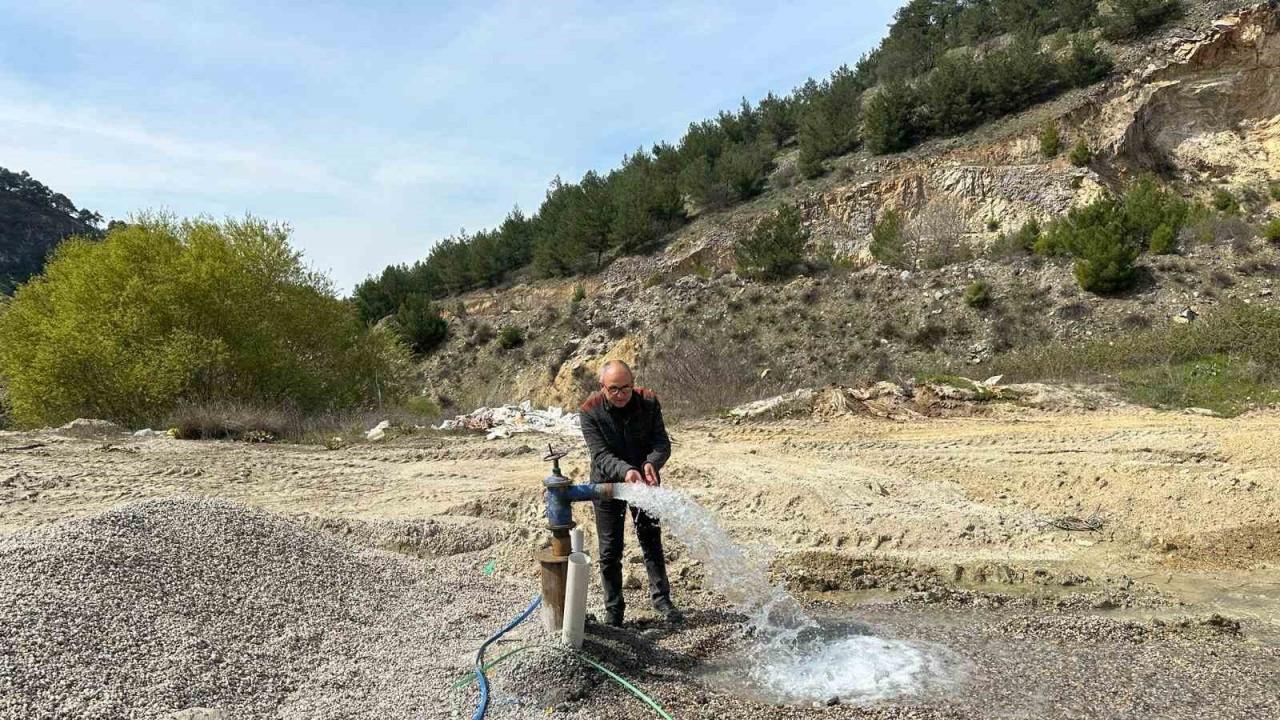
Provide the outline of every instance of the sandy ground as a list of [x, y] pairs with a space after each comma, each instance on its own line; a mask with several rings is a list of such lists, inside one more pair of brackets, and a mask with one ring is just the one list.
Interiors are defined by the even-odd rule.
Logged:
[[[623, 632], [598, 631], [590, 643], [660, 697], [676, 717], [855, 717], [1280, 717], [1280, 710], [1280, 494], [1280, 413], [1261, 413], [1229, 420], [1140, 410], [1063, 414], [1009, 409], [994, 416], [895, 422], [865, 418], [732, 424], [712, 422], [679, 427], [665, 483], [694, 495], [750, 551], [773, 560], [772, 571], [820, 615], [865, 620], [887, 635], [946, 645], [964, 671], [959, 685], [876, 707], [777, 707], [730, 681], [738, 621], [699, 586], [704, 569], [690, 562], [677, 541], [668, 544], [678, 601], [690, 610], [690, 626], [676, 631], [658, 624], [639, 596], [643, 565], [627, 563], [633, 621]], [[546, 437], [529, 435], [494, 442], [467, 435], [422, 434], [330, 451], [321, 448], [106, 437], [76, 440], [49, 433], [0, 433], [0, 539], [137, 500], [175, 496], [216, 497], [279, 514], [307, 528], [411, 556], [427, 576], [476, 579], [464, 589], [496, 603], [476, 629], [437, 639], [407, 619], [402, 631], [432, 655], [430, 676], [443, 681], [465, 668], [467, 652], [537, 589], [530, 554], [545, 539], [539, 497]], [[493, 716], [646, 717], [649, 710], [615, 688], [600, 687], [579, 697], [535, 698], [514, 689]], [[442, 687], [433, 707], [414, 717], [468, 716], [474, 695]], [[1069, 516], [1102, 519], [1097, 532], [1057, 530], [1051, 522]], [[565, 462], [570, 475], [583, 480], [586, 466], [580, 450]], [[339, 705], [315, 717], [366, 716]], [[385, 678], [362, 693], [394, 692], [395, 684]], [[393, 623], [369, 630], [378, 637], [395, 636]], [[579, 506], [576, 518], [590, 531], [590, 509]]]

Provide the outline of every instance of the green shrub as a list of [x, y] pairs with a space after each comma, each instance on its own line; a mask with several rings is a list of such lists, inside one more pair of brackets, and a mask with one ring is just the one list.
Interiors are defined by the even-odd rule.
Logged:
[[1145, 248], [1158, 255], [1177, 252], [1177, 239], [1192, 212], [1190, 204], [1159, 185], [1152, 176], [1144, 176], [1130, 186], [1123, 199], [1102, 198], [1087, 206], [1070, 210], [1066, 218], [1055, 222], [1036, 243], [1036, 252], [1043, 255], [1073, 257], [1083, 261], [1077, 264], [1077, 277], [1085, 289], [1105, 294], [1124, 290], [1132, 281], [1136, 256]]
[[659, 272], [654, 272], [647, 277], [643, 283], [643, 287], [647, 289], [661, 285], [663, 281], [663, 275]]
[[803, 226], [799, 209], [794, 205], [787, 204], [760, 220], [750, 235], [739, 240], [735, 248], [735, 254], [739, 273], [748, 276], [752, 275], [768, 278], [777, 278], [789, 276], [802, 260], [809, 233]]
[[1001, 258], [1010, 257], [1021, 254], [1028, 254], [1034, 252], [1037, 242], [1041, 235], [1041, 229], [1039, 224], [1035, 219], [1031, 219], [1015, 232], [1002, 234], [988, 249], [988, 256], [995, 258]]
[[1156, 231], [1152, 234], [1149, 245], [1149, 251], [1153, 254], [1160, 255], [1175, 254], [1179, 251], [1178, 244], [1178, 235], [1170, 224], [1165, 223], [1159, 226]]
[[1069, 87], [1084, 87], [1100, 80], [1110, 73], [1114, 66], [1114, 61], [1099, 48], [1094, 40], [1086, 35], [1073, 38], [1066, 57], [1059, 65], [1059, 72], [1065, 85]]
[[[1147, 175], [1140, 178], [1130, 186], [1124, 197], [1123, 207], [1125, 228], [1138, 240], [1156, 254], [1166, 254], [1176, 251], [1176, 239], [1191, 215], [1191, 205], [1173, 193], [1161, 187], [1152, 176]], [[1164, 249], [1157, 251], [1155, 235], [1159, 230]]]
[[980, 280], [976, 280], [967, 286], [963, 297], [965, 304], [972, 308], [979, 309], [988, 307], [992, 301], [992, 297], [990, 285], [986, 281]]
[[733, 193], [734, 199], [743, 200], [754, 197], [763, 191], [768, 174], [773, 167], [771, 146], [763, 142], [749, 144], [737, 143], [730, 145], [716, 163], [717, 174]]
[[501, 348], [505, 350], [509, 350], [523, 345], [525, 338], [525, 333], [519, 326], [506, 326], [499, 332], [498, 339], [498, 343]]
[[1140, 251], [1128, 242], [1124, 236], [1116, 232], [1114, 226], [1103, 226], [1089, 229], [1078, 236], [1079, 247], [1075, 269], [1075, 274], [1081, 288], [1087, 291], [1103, 295], [1119, 293], [1131, 287], [1136, 277], [1135, 263]]
[[910, 264], [905, 241], [905, 230], [903, 218], [899, 212], [889, 208], [875, 224], [872, 231], [872, 238], [869, 249], [872, 256], [876, 261], [893, 267], [905, 268]]
[[989, 218], [986, 222], [986, 228], [988, 232], [996, 232], [1000, 229], [1001, 225], [1000, 221], [995, 218]]
[[428, 298], [418, 293], [407, 297], [400, 307], [396, 315], [396, 324], [405, 343], [417, 354], [425, 354], [434, 349], [444, 341], [448, 332], [448, 324]]
[[1218, 188], [1213, 191], [1211, 203], [1213, 208], [1220, 212], [1228, 214], [1236, 214], [1240, 211], [1240, 206], [1238, 201], [1230, 191], [1224, 188]]
[[24, 425], [55, 425], [77, 417], [107, 418], [126, 425], [154, 423], [180, 404], [229, 401], [315, 413], [399, 396], [407, 378], [408, 354], [392, 334], [364, 327], [349, 304], [337, 299], [328, 278], [307, 268], [288, 242], [288, 228], [252, 218], [220, 222], [144, 216], [109, 232], [101, 243], [72, 239], [59, 246], [42, 275], [21, 288], [0, 317], [0, 375], [6, 380], [15, 421]]
[[1280, 202], [1280, 181], [1274, 181], [1269, 184], [1269, 193], [1272, 200], [1275, 201]]
[[1062, 140], [1060, 131], [1055, 123], [1048, 123], [1041, 127], [1039, 134], [1039, 141], [1040, 151], [1043, 156], [1048, 159], [1052, 159], [1060, 153], [1062, 145]]
[[1181, 0], [1111, 0], [1108, 4], [1109, 10], [1101, 16], [1103, 36], [1107, 39], [1113, 41], [1127, 40], [1148, 33], [1181, 16], [1183, 9]]
[[882, 87], [871, 95], [865, 106], [862, 133], [863, 142], [873, 154], [882, 154], [896, 152], [906, 149], [916, 142], [921, 132], [916, 119], [918, 100], [915, 91], [904, 83], [892, 83]]
[[1280, 244], [1280, 218], [1270, 220], [1263, 228], [1263, 235], [1266, 240], [1274, 244]]
[[1102, 198], [1087, 206], [1072, 209], [1064, 219], [1055, 222], [1036, 242], [1036, 252], [1043, 255], [1076, 258], [1075, 274], [1082, 289], [1100, 294], [1111, 294], [1129, 288], [1136, 276], [1135, 263], [1141, 248], [1134, 240], [1135, 235], [1127, 226], [1124, 205], [1111, 198]]
[[576, 304], [585, 299], [586, 293], [584, 286], [580, 283], [575, 285], [571, 299], [571, 303]]
[[426, 419], [435, 420], [441, 416], [442, 410], [438, 403], [426, 396], [422, 395], [415, 395], [406, 399], [403, 404], [403, 409], [407, 412]]
[[1079, 139], [1073, 147], [1069, 155], [1069, 160], [1074, 167], [1084, 167], [1089, 165], [1092, 161], [1093, 157], [1093, 153], [1087, 142], [1083, 139]]

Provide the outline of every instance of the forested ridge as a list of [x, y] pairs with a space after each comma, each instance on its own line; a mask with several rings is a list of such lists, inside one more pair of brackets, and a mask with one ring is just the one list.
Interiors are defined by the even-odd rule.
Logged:
[[516, 271], [530, 271], [538, 277], [561, 277], [598, 270], [609, 257], [652, 251], [673, 230], [688, 222], [690, 212], [716, 211], [761, 194], [781, 148], [799, 146], [798, 170], [808, 178], [826, 173], [825, 160], [862, 148], [876, 154], [902, 151], [929, 138], [959, 134], [990, 120], [1023, 109], [1071, 88], [1089, 85], [1105, 77], [1114, 65], [1098, 41], [1124, 41], [1160, 26], [1183, 11], [1177, 0], [1056, 0], [912, 0], [898, 10], [884, 40], [852, 66], [842, 66], [822, 81], [811, 79], [785, 96], [772, 95], [691, 125], [677, 144], [659, 143], [626, 156], [619, 167], [604, 174], [589, 171], [579, 182], [553, 180], [540, 207], [532, 215], [515, 208], [498, 227], [439, 240], [425, 259], [410, 266], [393, 265], [356, 287], [354, 302], [367, 323], [398, 312], [410, 298], [437, 299], [502, 282]]
[[10, 294], [15, 288], [43, 270], [46, 257], [59, 242], [72, 235], [95, 237], [100, 234], [101, 214], [78, 207], [65, 195], [55, 192], [25, 172], [13, 172], [0, 166], [0, 293]]

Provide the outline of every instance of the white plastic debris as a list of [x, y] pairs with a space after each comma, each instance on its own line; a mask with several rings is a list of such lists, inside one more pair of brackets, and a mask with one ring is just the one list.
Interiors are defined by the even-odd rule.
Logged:
[[381, 440], [385, 437], [386, 431], [390, 426], [390, 421], [384, 420], [379, 423], [373, 428], [366, 433], [366, 439], [370, 441], [376, 441]]
[[562, 408], [553, 406], [545, 409], [534, 409], [531, 402], [526, 401], [518, 405], [507, 405], [493, 408], [487, 407], [479, 408], [470, 413], [443, 422], [434, 428], [442, 430], [469, 430], [486, 432], [488, 439], [506, 438], [514, 434], [532, 432], [559, 435], [576, 435], [581, 433], [578, 414], [565, 412]]

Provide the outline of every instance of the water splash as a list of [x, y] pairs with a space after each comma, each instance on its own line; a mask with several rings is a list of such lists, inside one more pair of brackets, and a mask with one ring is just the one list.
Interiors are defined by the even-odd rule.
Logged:
[[922, 692], [929, 683], [945, 674], [937, 657], [924, 645], [874, 637], [866, 627], [825, 627], [805, 612], [799, 602], [781, 587], [770, 583], [765, 567], [746, 554], [715, 521], [708, 511], [687, 495], [667, 488], [633, 484], [618, 484], [614, 497], [628, 501], [660, 519], [666, 531], [679, 538], [703, 568], [708, 588], [723, 596], [736, 611], [746, 616], [753, 644], [743, 661], [719, 673], [727, 678], [740, 676], [756, 694], [781, 702], [824, 701], [834, 696], [848, 703], [864, 703]]

